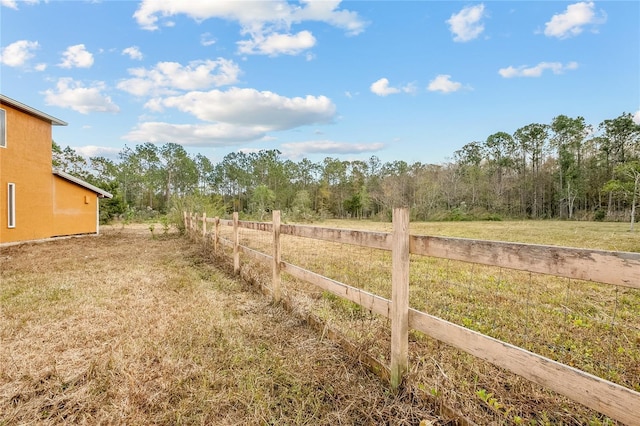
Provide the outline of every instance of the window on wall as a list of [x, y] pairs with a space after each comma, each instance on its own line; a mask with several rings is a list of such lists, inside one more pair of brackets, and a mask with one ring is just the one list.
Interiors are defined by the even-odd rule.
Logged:
[[0, 109], [0, 147], [6, 147], [6, 112], [4, 109]]
[[15, 203], [15, 183], [8, 183], [8, 198], [7, 196], [8, 204], [8, 228], [15, 228], [16, 224]]

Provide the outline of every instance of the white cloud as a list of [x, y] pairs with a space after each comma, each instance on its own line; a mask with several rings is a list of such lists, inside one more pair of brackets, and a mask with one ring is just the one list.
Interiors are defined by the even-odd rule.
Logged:
[[209, 123], [187, 124], [175, 124], [155, 121], [143, 122], [123, 137], [133, 141], [147, 141], [158, 143], [174, 141], [185, 145], [198, 146], [225, 146], [268, 138], [267, 132], [285, 130], [307, 125], [332, 122], [335, 112], [335, 107], [329, 99], [323, 96], [316, 97], [312, 96], [289, 98], [270, 92], [260, 92], [253, 89], [233, 88], [227, 91], [214, 90], [207, 92], [189, 92], [182, 96], [152, 99], [144, 106], [155, 111], [161, 111], [166, 108], [176, 108]]
[[39, 63], [33, 68], [37, 71], [45, 71], [47, 67], [47, 64], [45, 63]]
[[544, 34], [549, 37], [556, 37], [561, 39], [579, 35], [583, 31], [583, 27], [587, 25], [596, 25], [606, 22], [606, 15], [603, 11], [600, 16], [597, 16], [594, 10], [595, 6], [593, 2], [579, 2], [568, 6], [564, 13], [554, 15], [549, 22], [545, 24]]
[[79, 45], [69, 46], [63, 54], [63, 59], [59, 66], [63, 68], [71, 68], [75, 67], [82, 68], [88, 68], [92, 66], [94, 61], [92, 54], [86, 50], [85, 44], [77, 44]]
[[338, 142], [326, 140], [314, 141], [288, 143], [281, 144], [283, 155], [292, 158], [302, 157], [306, 154], [355, 154], [379, 151], [386, 146], [382, 143], [356, 144], [350, 143]]
[[427, 90], [432, 91], [437, 91], [441, 92], [446, 93], [454, 92], [462, 89], [462, 84], [458, 82], [451, 81], [451, 76], [442, 74], [435, 77], [428, 85]]
[[506, 68], [502, 68], [498, 72], [503, 78], [524, 77], [540, 77], [545, 70], [550, 70], [555, 74], [561, 74], [568, 70], [574, 70], [578, 68], [578, 62], [571, 62], [564, 64], [557, 62], [542, 62], [533, 67], [521, 66], [517, 67], [510, 66]]
[[640, 125], [640, 110], [639, 110], [635, 112], [633, 116], [633, 120], [636, 124]]
[[161, 19], [163, 25], [167, 25], [166, 19], [172, 16], [183, 14], [199, 22], [212, 18], [224, 19], [239, 22], [242, 35], [249, 35], [250, 39], [238, 42], [239, 53], [252, 54], [264, 54], [274, 56], [281, 54], [295, 55], [315, 45], [315, 39], [309, 31], [302, 31], [294, 35], [289, 33], [292, 24], [307, 21], [323, 22], [344, 30], [350, 35], [356, 35], [363, 31], [366, 24], [359, 17], [357, 13], [339, 8], [341, 0], [303, 0], [297, 5], [284, 0], [255, 1], [247, 8], [247, 3], [240, 1], [200, 1], [166, 0], [161, 2], [154, 0], [143, 0], [134, 14], [134, 18], [142, 28], [149, 30], [157, 30]]
[[201, 45], [206, 46], [210, 46], [216, 43], [216, 41], [212, 36], [211, 34], [207, 32], [208, 33], [203, 33], [200, 38], [200, 41]]
[[466, 7], [456, 14], [452, 14], [449, 20], [445, 21], [449, 24], [450, 31], [454, 34], [454, 41], [459, 42], [466, 42], [477, 38], [484, 30], [484, 26], [481, 21], [485, 16], [484, 12], [485, 10], [484, 4], [478, 4], [480, 5]]
[[0, 63], [12, 67], [19, 67], [25, 65], [28, 60], [35, 56], [32, 51], [39, 48], [39, 44], [37, 41], [19, 40], [5, 47], [0, 54]]
[[102, 82], [95, 82], [92, 87], [85, 87], [83, 83], [69, 78], [60, 78], [57, 83], [55, 90], [50, 89], [44, 92], [46, 104], [74, 110], [83, 114], [87, 114], [91, 112], [119, 112], [119, 107], [113, 103], [110, 97], [102, 93], [105, 89], [105, 84]]
[[232, 88], [226, 91], [214, 90], [207, 92], [190, 92], [183, 95], [159, 99], [153, 99], [146, 105], [152, 109], [159, 110], [163, 108], [174, 108], [191, 114], [203, 121], [228, 123], [236, 125], [254, 127], [258, 126], [266, 130], [283, 130], [311, 124], [332, 122], [335, 114], [335, 106], [330, 99], [324, 96], [312, 96], [287, 98], [272, 92], [249, 89]]
[[[415, 93], [416, 89], [415, 84], [411, 83], [406, 85], [402, 87], [393, 87], [389, 86], [389, 80], [386, 78], [381, 78], [370, 85], [370, 91], [379, 96], [385, 96], [402, 92], [407, 93]], [[351, 97], [349, 93], [347, 96]]]
[[160, 2], [156, 0], [143, 0], [133, 16], [141, 27], [148, 30], [158, 30], [158, 19], [184, 14], [197, 21], [202, 21], [212, 18], [225, 19], [238, 22], [243, 27], [243, 31], [255, 30], [266, 26], [275, 26], [280, 28], [289, 29], [292, 23], [299, 23], [305, 21], [320, 21], [342, 29], [351, 34], [358, 34], [364, 30], [365, 24], [355, 12], [338, 9], [341, 0], [301, 0], [302, 6], [291, 4], [286, 0], [256, 1], [251, 3], [251, 7], [247, 7], [247, 3], [239, 1], [199, 1], [167, 0]]
[[137, 60], [141, 60], [143, 59], [143, 55], [137, 46], [132, 46], [124, 49], [122, 52], [123, 55], [127, 55], [132, 59]]
[[[0, 6], [4, 6], [15, 10], [18, 10], [18, 1], [14, 0], [0, 0]], [[31, 4], [36, 4], [40, 1], [38, 0], [20, 0], [20, 3]]]
[[145, 96], [149, 95], [156, 96], [163, 94], [175, 94], [177, 90], [192, 90], [229, 85], [237, 82], [240, 69], [233, 61], [221, 58], [216, 60], [194, 61], [185, 66], [175, 62], [159, 62], [152, 69], [140, 68], [134, 68], [127, 70], [134, 78], [120, 81], [116, 87], [137, 96]]
[[238, 48], [238, 52], [244, 54], [260, 54], [272, 56], [278, 56], [279, 54], [296, 55], [314, 46], [316, 42], [315, 37], [308, 31], [302, 31], [294, 35], [287, 34], [272, 33], [268, 35], [259, 34], [255, 34], [251, 40], [245, 40], [237, 42]]
[[174, 142], [182, 145], [195, 146], [226, 146], [259, 139], [265, 135], [265, 129], [231, 125], [226, 123], [206, 124], [175, 124], [160, 122], [143, 122], [123, 137], [123, 139], [138, 142], [144, 142], [161, 143]]
[[120, 152], [120, 148], [109, 147], [105, 147], [92, 145], [86, 145], [88, 146], [76, 147], [73, 148], [77, 153], [86, 158], [96, 157], [100, 156], [110, 158], [117, 158], [118, 153]]

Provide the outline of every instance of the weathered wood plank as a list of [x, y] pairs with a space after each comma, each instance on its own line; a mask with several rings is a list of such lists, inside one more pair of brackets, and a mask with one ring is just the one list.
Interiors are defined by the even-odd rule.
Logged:
[[239, 220], [239, 216], [238, 212], [233, 212], [233, 243], [234, 241], [233, 250], [233, 255], [234, 273], [239, 274], [240, 270], [239, 241], [240, 243], [239, 232], [238, 222]]
[[242, 228], [262, 231], [271, 232], [273, 227], [272, 223], [263, 222], [243, 221], [239, 221], [238, 225]]
[[281, 218], [281, 212], [275, 209], [272, 213], [272, 233], [273, 245], [272, 268], [272, 280], [273, 298], [276, 303], [281, 300], [281, 245], [280, 240]]
[[233, 226], [234, 223], [233, 220], [225, 219], [219, 219], [220, 224], [222, 225], [229, 226]]
[[281, 270], [297, 278], [308, 282], [332, 293], [358, 304], [371, 312], [390, 318], [391, 301], [387, 299], [354, 287], [347, 285], [312, 272], [286, 262], [281, 262]]
[[393, 213], [392, 256], [392, 286], [391, 321], [391, 362], [390, 366], [391, 378], [391, 385], [393, 389], [398, 389], [402, 381], [403, 376], [408, 368], [408, 319], [409, 297], [409, 265], [410, 261], [409, 244], [409, 208], [394, 208]]
[[272, 263], [272, 256], [263, 253], [245, 246], [239, 245], [238, 247], [239, 251], [248, 256], [261, 262], [268, 264]]
[[427, 236], [411, 236], [410, 241], [410, 252], [416, 254], [476, 263], [576, 279], [630, 287], [640, 289], [640, 253], [618, 252], [550, 246], [465, 239]]
[[221, 245], [229, 247], [233, 247], [234, 244], [232, 240], [227, 239], [223, 237], [219, 237], [218, 241]]
[[285, 234], [295, 236], [322, 240], [353, 245], [387, 250], [391, 250], [392, 240], [391, 233], [377, 232], [372, 232], [344, 229], [324, 228], [311, 226], [295, 225], [281, 225], [281, 234]]
[[588, 407], [626, 424], [636, 426], [640, 425], [640, 393], [520, 348], [414, 309], [409, 309], [409, 326], [432, 337], [500, 367], [504, 368], [531, 381], [546, 387]]

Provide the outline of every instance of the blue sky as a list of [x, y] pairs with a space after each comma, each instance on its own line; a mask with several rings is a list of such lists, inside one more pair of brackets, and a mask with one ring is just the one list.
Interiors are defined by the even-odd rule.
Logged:
[[217, 162], [230, 152], [276, 148], [295, 162], [305, 157], [317, 162], [328, 156], [351, 160], [377, 156], [383, 161], [442, 163], [466, 143], [483, 139], [499, 130], [510, 133], [530, 123], [548, 123], [559, 114], [584, 117], [595, 129], [600, 122], [629, 111], [640, 123], [640, 1], [559, 2], [553, 1], [496, 1], [474, 2], [438, 1], [215, 1], [211, 0], [77, 1], [0, 0], [0, 93], [68, 122], [68, 127], [54, 127], [53, 138], [59, 145], [72, 147], [87, 156], [103, 155], [112, 157], [126, 145], [173, 142], [183, 144], [189, 153], [202, 153]]

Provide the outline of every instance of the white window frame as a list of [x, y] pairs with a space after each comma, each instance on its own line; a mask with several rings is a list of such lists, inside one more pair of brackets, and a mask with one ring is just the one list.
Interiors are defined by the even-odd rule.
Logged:
[[15, 200], [16, 198], [15, 183], [8, 183], [7, 190], [7, 198], [8, 228], [16, 228], [16, 205]]
[[6, 127], [6, 112], [4, 109], [0, 108], [0, 148], [6, 148], [7, 146]]

